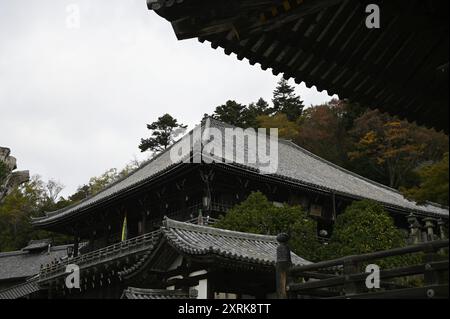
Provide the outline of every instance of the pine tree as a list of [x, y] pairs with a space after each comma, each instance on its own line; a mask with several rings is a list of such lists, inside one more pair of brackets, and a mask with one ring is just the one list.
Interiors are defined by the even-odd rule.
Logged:
[[247, 128], [248, 126], [248, 111], [245, 105], [239, 103], [233, 100], [228, 100], [224, 105], [217, 106], [212, 116], [213, 118], [218, 120], [238, 127]]
[[257, 129], [259, 126], [258, 117], [268, 115], [270, 114], [270, 108], [268, 103], [262, 98], [261, 98], [255, 103], [250, 103], [248, 107], [246, 108], [245, 112], [245, 116], [247, 123], [247, 127], [251, 127]]
[[288, 81], [283, 78], [278, 82], [278, 84], [273, 94], [273, 106], [272, 113], [276, 114], [281, 113], [285, 113], [289, 121], [296, 121], [302, 114], [304, 106], [299, 96], [295, 94], [295, 88], [289, 85]]
[[185, 130], [187, 126], [182, 124], [179, 124], [177, 120], [170, 115], [166, 114], [160, 117], [159, 117], [157, 121], [147, 125], [147, 128], [152, 131], [151, 137], [146, 139], [141, 139], [141, 143], [139, 147], [142, 153], [148, 150], [154, 152], [159, 152], [164, 150], [168, 148], [173, 143], [175, 138], [179, 135]]

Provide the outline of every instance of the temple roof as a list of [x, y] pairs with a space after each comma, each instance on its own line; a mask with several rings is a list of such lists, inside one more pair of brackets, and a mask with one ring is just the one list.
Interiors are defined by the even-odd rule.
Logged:
[[31, 242], [27, 247], [33, 246], [35, 249], [31, 250], [24, 250], [8, 252], [0, 252], [0, 280], [6, 280], [28, 278], [38, 274], [40, 270], [41, 265], [47, 264], [56, 259], [60, 259], [67, 256], [67, 247], [70, 245], [55, 246], [48, 248], [48, 244], [45, 245], [44, 249], [36, 249]]
[[[278, 243], [275, 236], [269, 236], [233, 231], [217, 228], [186, 223], [165, 218], [162, 229], [165, 238], [172, 247], [184, 254], [191, 256], [218, 256], [224, 258], [248, 263], [271, 266], [275, 266]], [[293, 265], [304, 265], [311, 263], [291, 252], [291, 257]]]
[[49, 247], [50, 244], [51, 246], [51, 240], [49, 239], [44, 239], [40, 240], [31, 240], [28, 244], [28, 245], [23, 248], [22, 247], [22, 251], [32, 251], [43, 250]]
[[[222, 48], [227, 55], [234, 53], [239, 60], [247, 59], [251, 65], [258, 63], [263, 70], [271, 68], [274, 75], [282, 73], [285, 78], [294, 78], [297, 83], [304, 82], [307, 87], [316, 86], [319, 91], [327, 90], [329, 95], [338, 94], [341, 99], [345, 98], [419, 124], [449, 132], [448, 107], [449, 102], [448, 79], [449, 33], [448, 22], [449, 2], [437, 0], [409, 1], [406, 7], [403, 0], [381, 0], [365, 1], [343, 0], [312, 0], [308, 1], [292, 0], [177, 0], [147, 0], [148, 7], [170, 22], [178, 39], [197, 38], [202, 42], [208, 42], [213, 49]], [[365, 23], [369, 13], [365, 12], [368, 4], [378, 4], [380, 12], [380, 28], [369, 29]]]
[[[328, 193], [347, 197], [353, 199], [370, 199], [378, 202], [389, 208], [411, 212], [415, 212], [447, 218], [449, 213], [448, 208], [435, 204], [429, 203], [425, 205], [419, 205], [407, 199], [398, 191], [360, 176], [331, 163], [305, 150], [292, 142], [280, 139], [278, 147], [278, 161], [277, 172], [270, 174], [265, 173], [258, 164], [217, 163], [222, 159], [214, 158], [216, 165], [220, 165], [246, 171], [274, 181], [293, 184]], [[70, 216], [95, 209], [96, 205], [110, 201], [121, 195], [134, 190], [181, 165], [185, 165], [182, 160], [174, 162], [171, 157], [171, 150], [180, 146], [182, 139], [152, 159], [124, 178], [106, 188], [102, 191], [76, 204], [57, 211], [48, 213], [44, 216], [33, 220], [34, 226], [44, 226], [59, 222]], [[235, 127], [209, 118], [202, 127], [202, 131], [216, 129], [222, 132], [227, 128], [233, 129]], [[241, 150], [237, 149], [223, 148], [222, 157], [229, 156], [229, 152], [244, 153], [244, 158], [250, 150], [247, 146]], [[224, 140], [213, 140], [207, 142], [219, 148], [225, 145]], [[188, 138], [195, 129], [184, 137]], [[201, 137], [203, 144], [207, 140]], [[226, 133], [222, 137], [226, 139]]]
[[[47, 255], [49, 259], [30, 258], [28, 263], [14, 260], [2, 262], [2, 256], [7, 254], [13, 256], [16, 252], [0, 254], [0, 269], [4, 268], [6, 277], [10, 278], [15, 276], [12, 269], [32, 265], [36, 267], [27, 272], [28, 276], [36, 275], [27, 282], [11, 287], [0, 292], [0, 298], [12, 299], [22, 297], [37, 291], [50, 281], [66, 276], [66, 265], [75, 262], [83, 272], [88, 268], [97, 267], [104, 263], [110, 263], [109, 269], [116, 267], [120, 259], [135, 260], [134, 264], [121, 265], [114, 273], [122, 279], [134, 277], [159, 261], [162, 253], [166, 253], [170, 250], [176, 255], [189, 256], [192, 260], [205, 261], [204, 256], [210, 262], [219, 257], [223, 265], [225, 260], [234, 266], [243, 265], [247, 268], [250, 264], [253, 269], [274, 269], [276, 261], [278, 243], [275, 236], [269, 236], [233, 231], [207, 226], [193, 224], [189, 222], [179, 222], [165, 217], [163, 224], [159, 230], [112, 245], [93, 252], [69, 259], [59, 260], [39, 271], [42, 263], [51, 261], [56, 255]], [[122, 297], [128, 299], [164, 299], [190, 297], [179, 292], [160, 290], [151, 290], [136, 288], [128, 288]], [[291, 258], [293, 266], [303, 266], [312, 263], [291, 252]], [[65, 253], [66, 246], [61, 246], [54, 249]], [[168, 258], [164, 258], [163, 262], [166, 266], [172, 262]], [[132, 248], [140, 247], [139, 251]], [[133, 255], [137, 258], [129, 258]], [[52, 267], [50, 273], [48, 267]], [[130, 254], [126, 253], [129, 248]], [[120, 245], [120, 249], [115, 248]]]
[[155, 289], [149, 289], [129, 287], [123, 291], [121, 299], [195, 299], [195, 294], [190, 294], [186, 292], [177, 290]]
[[18, 285], [16, 285], [0, 291], [0, 299], [16, 299], [24, 297], [36, 292], [40, 290], [37, 280], [33, 278], [33, 279]]

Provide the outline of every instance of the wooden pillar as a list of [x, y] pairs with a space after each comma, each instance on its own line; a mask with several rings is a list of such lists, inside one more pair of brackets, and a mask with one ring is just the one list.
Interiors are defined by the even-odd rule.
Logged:
[[444, 240], [446, 239], [445, 230], [445, 223], [442, 219], [441, 217], [438, 221], [438, 223], [440, 239]]
[[[424, 280], [424, 285], [426, 286], [441, 285], [448, 284], [448, 278], [446, 278], [445, 271], [439, 271], [433, 266], [433, 262], [435, 262], [440, 259], [438, 255], [438, 250], [430, 246], [424, 252], [423, 261], [425, 265]], [[430, 299], [438, 297], [442, 298], [443, 296], [438, 295], [438, 293], [433, 287], [429, 287], [429, 288], [426, 292], [426, 297]]]
[[142, 231], [144, 235], [147, 231], [146, 226], [147, 220], [146, 216], [147, 218], [147, 211], [144, 211], [142, 214]]
[[358, 263], [351, 260], [350, 260], [346, 262], [345, 261], [343, 270], [345, 277], [344, 292], [346, 296], [358, 293], [361, 289], [359, 284], [349, 279], [352, 274], [356, 274], [359, 273], [360, 267]]
[[187, 213], [187, 194], [185, 185], [186, 183], [186, 179], [184, 179], [176, 183], [176, 187], [178, 192], [178, 198], [180, 210], [182, 215], [184, 219], [188, 219], [189, 217]]
[[78, 234], [75, 234], [74, 239], [73, 256], [73, 257], [77, 257], [79, 253], [79, 238]]
[[203, 183], [204, 189], [203, 187], [202, 204], [204, 215], [206, 217], [210, 216], [211, 212], [212, 190], [212, 183], [215, 175], [213, 170], [211, 169], [209, 170], [204, 169], [200, 170], [200, 176]]
[[277, 240], [279, 244], [277, 248], [276, 265], [276, 277], [277, 299], [288, 299], [287, 293], [288, 275], [289, 268], [291, 267], [291, 255], [290, 250], [288, 245], [289, 235], [284, 233], [277, 235]]
[[334, 191], [332, 194], [332, 220], [335, 221], [336, 221], [337, 217], [336, 206], [336, 196]]
[[138, 226], [140, 222], [140, 230], [139, 228], [140, 233], [137, 235], [140, 235], [145, 234], [147, 230], [146, 227], [146, 219], [148, 210], [147, 205], [148, 201], [148, 197], [146, 197], [143, 199], [138, 201], [139, 205], [139, 209], [141, 213], [140, 212], [141, 217], [139, 223], [138, 221]]

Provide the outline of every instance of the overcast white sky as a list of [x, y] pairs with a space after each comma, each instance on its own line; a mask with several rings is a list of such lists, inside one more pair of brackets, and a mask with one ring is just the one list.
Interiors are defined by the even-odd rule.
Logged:
[[[140, 138], [149, 135], [145, 125], [165, 113], [169, 113], [191, 127], [200, 121], [204, 113], [212, 113], [215, 107], [230, 99], [247, 104], [262, 97], [269, 101], [277, 80], [270, 71], [262, 71], [259, 66], [250, 66], [247, 61], [238, 61], [234, 55], [226, 56], [222, 50], [214, 50], [207, 44], [202, 44], [196, 40], [177, 41], [169, 23], [147, 9], [145, 0], [42, 0], [38, 1], [20, 0], [0, 0], [0, 145], [10, 147], [14, 156], [18, 158], [19, 169], [28, 169], [32, 175], [39, 174], [45, 179], [56, 179], [66, 186], [63, 195], [68, 196], [80, 185], [109, 168], [125, 166], [134, 156], [144, 159], [138, 148]], [[322, 103], [330, 99], [326, 92], [319, 93], [314, 89], [308, 89], [303, 84], [296, 87], [306, 105]], [[67, 28], [67, 8], [69, 4], [76, 4], [80, 10], [80, 28]]]

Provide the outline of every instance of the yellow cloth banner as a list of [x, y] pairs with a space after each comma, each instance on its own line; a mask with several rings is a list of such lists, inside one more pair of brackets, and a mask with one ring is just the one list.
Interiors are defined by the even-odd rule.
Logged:
[[123, 223], [122, 232], [121, 241], [123, 241], [127, 240], [127, 216], [125, 215]]

